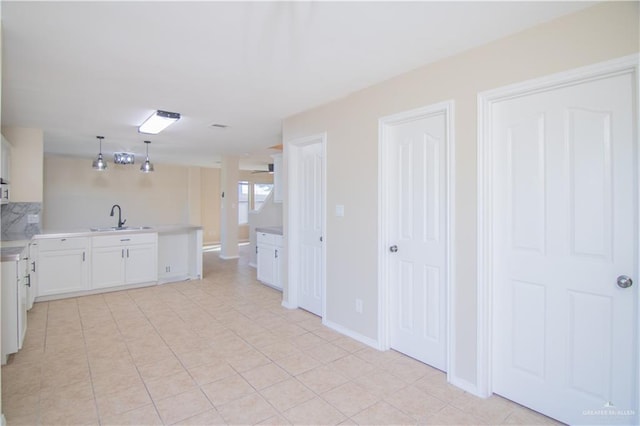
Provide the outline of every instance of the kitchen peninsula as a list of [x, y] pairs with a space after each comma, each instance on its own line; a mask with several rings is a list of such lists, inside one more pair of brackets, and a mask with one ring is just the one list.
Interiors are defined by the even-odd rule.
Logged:
[[46, 229], [30, 238], [13, 242], [3, 241], [3, 247], [23, 245], [26, 251], [24, 255], [29, 261], [32, 300], [40, 301], [77, 296], [192, 279], [202, 279], [202, 227], [190, 225], [164, 225], [160, 226], [127, 227], [120, 229], [108, 228], [59, 231]]

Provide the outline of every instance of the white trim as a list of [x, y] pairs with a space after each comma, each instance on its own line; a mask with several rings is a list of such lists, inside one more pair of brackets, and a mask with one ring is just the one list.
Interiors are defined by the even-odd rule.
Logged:
[[455, 318], [454, 313], [455, 281], [455, 253], [453, 249], [455, 238], [455, 168], [454, 101], [450, 100], [380, 118], [379, 123], [378, 166], [378, 282], [378, 338], [377, 349], [382, 350], [390, 350], [390, 320], [388, 263], [389, 259], [387, 249], [389, 242], [388, 219], [390, 215], [389, 209], [394, 207], [389, 204], [390, 183], [392, 179], [387, 161], [389, 145], [388, 127], [427, 116], [444, 113], [445, 117], [446, 149], [446, 224], [446, 283], [447, 351], [446, 360], [447, 380], [453, 383], [460, 380], [455, 379], [455, 367], [452, 361], [455, 350]]
[[375, 349], [379, 349], [377, 341], [361, 334], [357, 333], [350, 329], [346, 328], [343, 326], [327, 320], [323, 319], [322, 324], [329, 328], [330, 328], [359, 342], [371, 347]]
[[[638, 53], [628, 56], [567, 71], [479, 93], [477, 100], [478, 115], [477, 154], [477, 252], [478, 259], [477, 280], [477, 391], [478, 396], [487, 397], [492, 394], [492, 370], [491, 366], [492, 354], [492, 305], [493, 289], [491, 281], [493, 261], [492, 257], [491, 220], [493, 213], [491, 207], [493, 195], [491, 191], [493, 183], [491, 179], [492, 138], [491, 117], [492, 108], [495, 103], [540, 92], [551, 90], [626, 73], [635, 73], [638, 86]], [[636, 341], [640, 341], [640, 329]], [[638, 96], [635, 100], [638, 109]], [[636, 252], [640, 252], [637, 247]]]
[[449, 372], [448, 377], [449, 383], [473, 395], [479, 395], [478, 388], [475, 384], [468, 381], [462, 378], [453, 375]]
[[327, 133], [322, 133], [294, 139], [285, 143], [284, 157], [287, 165], [288, 177], [287, 175], [288, 189], [287, 208], [288, 216], [286, 237], [287, 235], [288, 271], [286, 301], [283, 297], [282, 306], [291, 309], [299, 308], [299, 295], [298, 280], [300, 263], [298, 254], [300, 253], [298, 235], [299, 211], [296, 207], [298, 195], [301, 191], [299, 175], [299, 149], [305, 146], [317, 143], [321, 143], [322, 159], [322, 231], [323, 236], [321, 269], [322, 273], [321, 283], [322, 289], [322, 300], [321, 317], [326, 318], [326, 247], [327, 243], [326, 230], [327, 211], [326, 206], [326, 187], [327, 175], [326, 171]]
[[238, 255], [230, 256], [226, 256], [221, 254], [220, 256], [219, 254], [219, 258], [223, 260], [228, 260], [239, 259], [239, 257]]

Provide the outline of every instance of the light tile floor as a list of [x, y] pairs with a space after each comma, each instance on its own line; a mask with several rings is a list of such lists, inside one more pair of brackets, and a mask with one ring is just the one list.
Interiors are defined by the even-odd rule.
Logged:
[[216, 253], [205, 253], [205, 279], [35, 304], [28, 316], [28, 330], [23, 349], [2, 368], [2, 408], [9, 425], [81, 425], [339, 424], [552, 424], [553, 420], [497, 396], [484, 401], [446, 383], [444, 373], [393, 351], [380, 352], [324, 327], [318, 317], [304, 311], [281, 308], [281, 293], [258, 283], [244, 253], [238, 261], [221, 261]]

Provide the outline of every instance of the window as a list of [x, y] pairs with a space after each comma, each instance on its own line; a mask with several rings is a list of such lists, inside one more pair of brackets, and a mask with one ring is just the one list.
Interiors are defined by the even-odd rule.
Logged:
[[240, 225], [247, 224], [248, 222], [249, 211], [260, 209], [273, 187], [273, 184], [254, 183], [245, 181], [240, 181], [238, 184], [238, 222]]
[[270, 184], [254, 183], [253, 186], [253, 203], [252, 210], [259, 210], [267, 197], [273, 188], [273, 184], [269, 183]]
[[249, 200], [249, 182], [242, 181], [238, 183], [238, 220], [239, 224], [248, 224]]

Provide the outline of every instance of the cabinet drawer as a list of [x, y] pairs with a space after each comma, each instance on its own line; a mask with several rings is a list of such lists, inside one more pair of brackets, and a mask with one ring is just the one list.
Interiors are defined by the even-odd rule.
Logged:
[[92, 237], [92, 247], [107, 247], [125, 245], [138, 244], [157, 243], [157, 233], [143, 233], [141, 234], [126, 234], [118, 235], [98, 236]]
[[274, 245], [275, 245], [277, 240], [278, 235], [269, 233], [262, 232], [258, 232], [257, 235], [257, 241], [256, 239], [257, 245], [267, 244]]
[[89, 238], [83, 237], [74, 237], [72, 238], [53, 238], [39, 239], [38, 242], [39, 247], [39, 251], [50, 251], [54, 250], [77, 249], [81, 249], [89, 247]]

